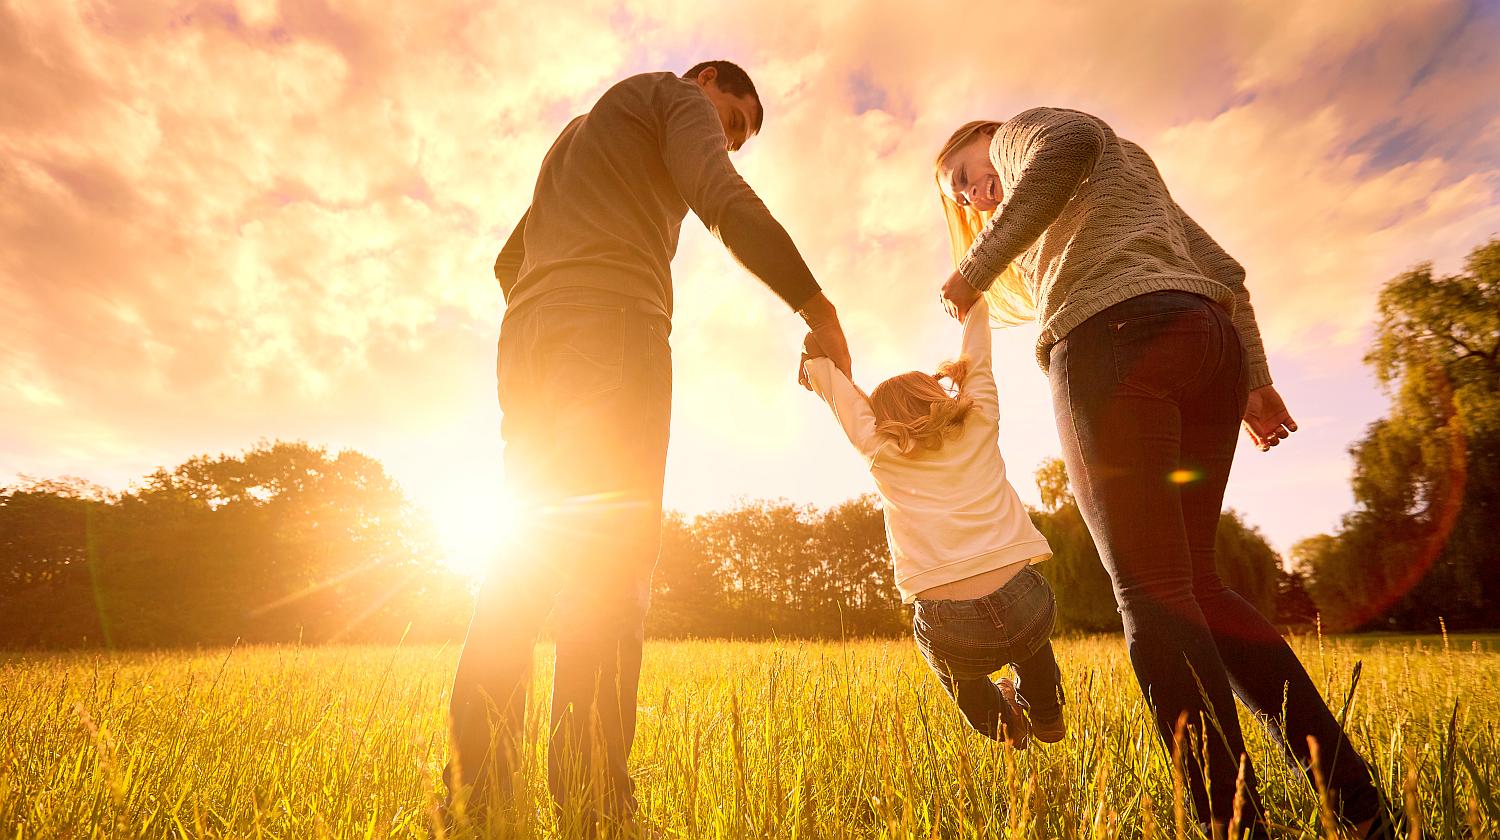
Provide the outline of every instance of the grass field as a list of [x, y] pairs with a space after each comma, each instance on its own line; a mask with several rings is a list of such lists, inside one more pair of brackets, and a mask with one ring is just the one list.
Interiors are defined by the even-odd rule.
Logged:
[[[908, 642], [808, 643], [660, 642], [648, 646], [634, 763], [645, 824], [661, 836], [677, 838], [947, 837], [1179, 837], [1170, 761], [1157, 744], [1118, 638], [1063, 639], [1058, 646], [1070, 699], [1068, 740], [1015, 754], [968, 731]], [[428, 837], [445, 753], [444, 700], [457, 655], [452, 648], [282, 648], [176, 653], [9, 655], [0, 662], [0, 837]], [[1348, 719], [1355, 740], [1376, 768], [1387, 794], [1416, 804], [1431, 837], [1492, 836], [1500, 824], [1499, 641], [1493, 638], [1384, 637], [1356, 640], [1302, 638], [1296, 647], [1339, 711], [1357, 660], [1363, 674]], [[1267, 806], [1287, 837], [1323, 837], [1316, 794], [1255, 727], [1250, 747], [1261, 774]], [[498, 836], [556, 837], [539, 764], [532, 764], [530, 791]], [[538, 649], [539, 677], [548, 677], [550, 650]]]

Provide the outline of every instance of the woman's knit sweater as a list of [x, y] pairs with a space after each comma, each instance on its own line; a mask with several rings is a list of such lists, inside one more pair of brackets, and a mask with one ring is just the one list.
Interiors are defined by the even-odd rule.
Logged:
[[1198, 294], [1220, 303], [1230, 314], [1247, 352], [1252, 389], [1272, 382], [1246, 284], [1244, 269], [1175, 203], [1154, 164], [1142, 147], [1118, 137], [1103, 121], [1078, 111], [1036, 107], [1005, 121], [996, 132], [989, 151], [1004, 192], [1003, 202], [959, 265], [959, 272], [976, 289], [985, 290], [1008, 265], [1014, 262], [1036, 305], [1041, 331], [1036, 348], [1038, 362], [1046, 371], [1052, 345], [1090, 317], [1119, 302], [1152, 291], [1179, 290]]

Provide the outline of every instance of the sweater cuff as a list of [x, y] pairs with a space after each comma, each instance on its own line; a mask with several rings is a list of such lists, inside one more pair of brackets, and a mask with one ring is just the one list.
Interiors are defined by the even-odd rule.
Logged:
[[967, 254], [960, 262], [957, 268], [958, 273], [964, 278], [967, 283], [977, 291], [984, 292], [993, 284], [999, 273], [995, 273], [985, 276], [977, 261]]
[[1249, 366], [1249, 390], [1254, 390], [1258, 388], [1273, 384], [1273, 381], [1267, 363], [1263, 361], [1252, 361]]

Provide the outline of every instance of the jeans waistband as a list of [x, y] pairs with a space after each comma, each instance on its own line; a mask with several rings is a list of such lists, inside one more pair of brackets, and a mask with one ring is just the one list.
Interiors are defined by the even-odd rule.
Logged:
[[957, 600], [941, 599], [931, 600], [917, 599], [915, 608], [920, 611], [925, 621], [935, 626], [947, 620], [957, 620], [983, 617], [990, 618], [1001, 615], [1013, 604], [1040, 586], [1046, 585], [1045, 579], [1032, 565], [1027, 565], [1010, 580], [989, 594], [975, 599]]
[[1147, 316], [1191, 309], [1209, 309], [1224, 312], [1223, 308], [1210, 298], [1191, 292], [1179, 290], [1162, 290], [1139, 295], [1117, 303], [1091, 317], [1090, 321], [1103, 322]]
[[543, 291], [528, 298], [516, 306], [507, 310], [507, 314], [525, 312], [540, 306], [562, 303], [583, 303], [599, 305], [619, 306], [629, 311], [670, 319], [658, 303], [645, 298], [588, 286], [570, 286]]

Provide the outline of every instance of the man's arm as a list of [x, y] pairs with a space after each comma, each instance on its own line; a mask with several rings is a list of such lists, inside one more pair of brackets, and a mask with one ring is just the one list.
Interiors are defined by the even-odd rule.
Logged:
[[495, 260], [494, 273], [500, 285], [504, 299], [508, 301], [519, 278], [519, 272], [525, 257], [524, 242], [524, 232], [529, 212], [529, 208], [515, 226]]
[[1019, 175], [996, 212], [959, 264], [958, 273], [977, 290], [986, 291], [999, 273], [1036, 240], [1054, 222], [1102, 157], [1107, 129], [1099, 119], [1074, 111], [1039, 107], [1020, 114], [1003, 124], [995, 142], [1005, 147], [1005, 154], [1020, 160]]
[[737, 261], [798, 311], [821, 289], [787, 233], [735, 169], [728, 156], [726, 137], [717, 115], [707, 98], [695, 89], [664, 94], [659, 102], [663, 159], [676, 188], [705, 226], [720, 239]]
[[998, 390], [993, 371], [991, 329], [986, 301], [981, 297], [966, 313], [963, 328], [962, 355], [969, 361], [969, 369], [962, 383], [958, 383], [962, 391], [973, 399], [978, 407], [991, 417], [998, 420], [999, 411]]
[[849, 354], [835, 308], [821, 290], [790, 237], [732, 165], [728, 157], [727, 140], [716, 113], [706, 97], [695, 90], [685, 90], [657, 102], [661, 124], [663, 160], [678, 191], [708, 229], [721, 240], [736, 260], [777, 294], [802, 317], [837, 366], [846, 376], [851, 374]]

